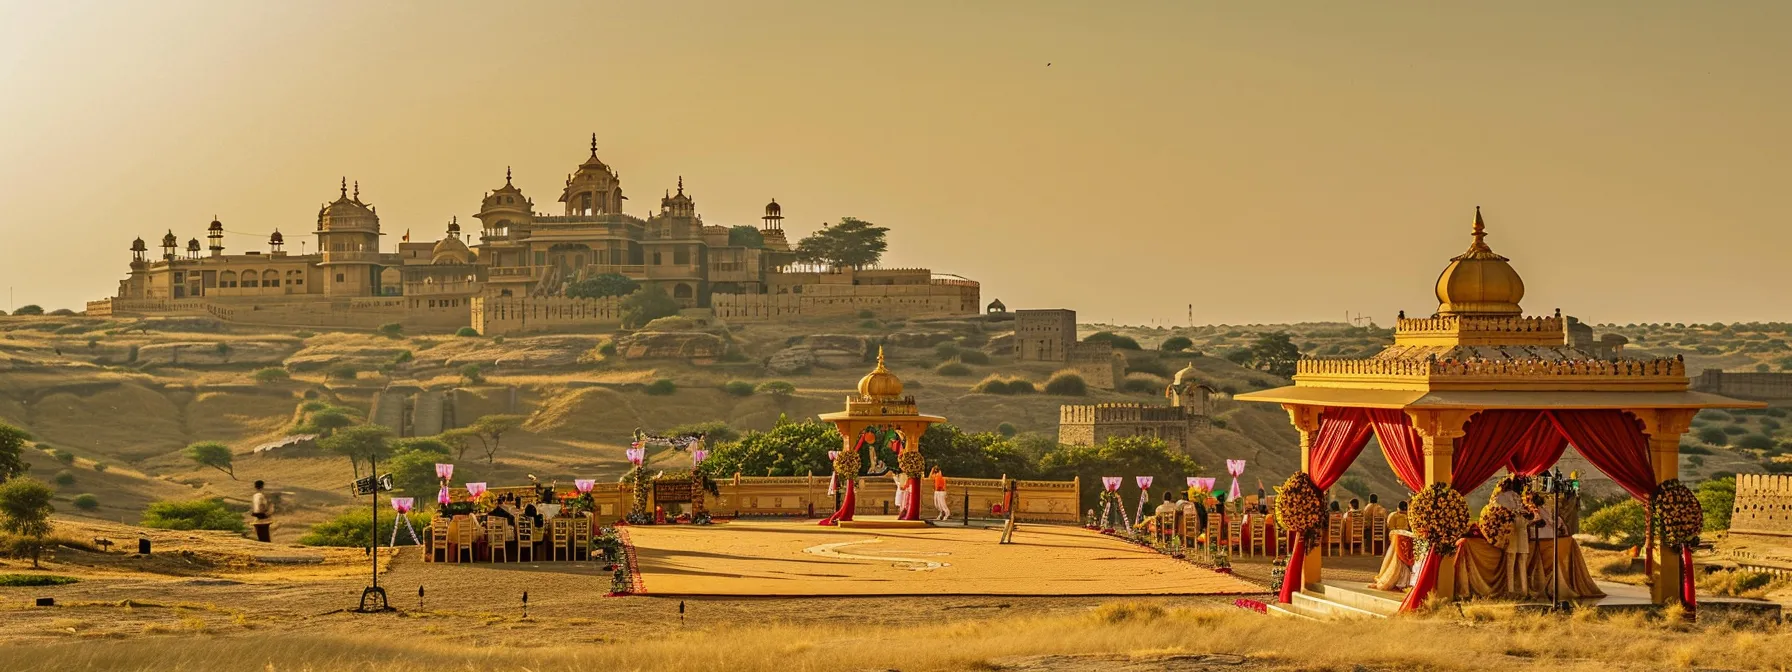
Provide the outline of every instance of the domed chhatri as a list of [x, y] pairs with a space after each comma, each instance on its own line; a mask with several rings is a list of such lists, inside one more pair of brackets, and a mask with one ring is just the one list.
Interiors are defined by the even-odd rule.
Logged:
[[1485, 241], [1485, 223], [1477, 206], [1473, 228], [1473, 240], [1467, 252], [1452, 259], [1437, 281], [1436, 294], [1440, 303], [1437, 313], [1442, 316], [1461, 315], [1518, 316], [1523, 314], [1519, 304], [1525, 293], [1523, 281], [1506, 258], [1493, 252]]
[[1181, 386], [1186, 382], [1191, 383], [1197, 382], [1198, 378], [1198, 373], [1191, 360], [1185, 367], [1175, 373], [1172, 385]]
[[861, 397], [869, 399], [887, 399], [892, 400], [899, 399], [903, 396], [904, 386], [900, 379], [886, 368], [883, 349], [880, 345], [876, 368], [860, 380], [858, 384], [858, 390]]

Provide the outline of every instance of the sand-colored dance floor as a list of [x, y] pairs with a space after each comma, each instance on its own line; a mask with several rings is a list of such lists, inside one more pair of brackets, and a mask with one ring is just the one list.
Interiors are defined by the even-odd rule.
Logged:
[[1022, 524], [1012, 545], [998, 545], [999, 530], [952, 528], [842, 530], [817, 526], [814, 521], [736, 522], [712, 526], [636, 526], [628, 528], [647, 595], [806, 596], [940, 595], [1205, 595], [1262, 592], [1254, 585], [1077, 527]]

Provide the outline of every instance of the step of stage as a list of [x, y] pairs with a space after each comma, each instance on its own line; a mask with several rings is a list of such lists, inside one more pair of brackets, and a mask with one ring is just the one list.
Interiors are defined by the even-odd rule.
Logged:
[[1275, 617], [1288, 618], [1301, 620], [1316, 621], [1320, 619], [1306, 613], [1298, 606], [1291, 604], [1270, 603], [1266, 605], [1268, 614]]
[[1302, 592], [1296, 592], [1293, 596], [1293, 604], [1303, 615], [1324, 620], [1351, 620], [1385, 618], [1386, 615], [1355, 607], [1342, 602]]
[[1332, 581], [1321, 582], [1318, 596], [1326, 600], [1380, 616], [1391, 616], [1398, 612], [1405, 594], [1375, 590], [1363, 585]]

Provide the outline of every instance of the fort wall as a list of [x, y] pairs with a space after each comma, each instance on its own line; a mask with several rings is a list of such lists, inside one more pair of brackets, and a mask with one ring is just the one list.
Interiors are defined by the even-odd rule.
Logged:
[[1792, 400], [1792, 372], [1729, 372], [1717, 369], [1706, 369], [1692, 381], [1692, 389], [1736, 398], [1765, 401]]
[[1730, 531], [1734, 533], [1755, 534], [1792, 537], [1792, 475], [1758, 474], [1738, 474], [1736, 478], [1736, 494], [1733, 507]]

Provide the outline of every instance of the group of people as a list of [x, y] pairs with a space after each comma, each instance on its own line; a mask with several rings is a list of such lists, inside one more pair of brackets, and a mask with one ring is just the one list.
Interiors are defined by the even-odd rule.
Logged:
[[[1455, 571], [1475, 578], [1458, 587], [1466, 593], [1484, 597], [1503, 595], [1526, 597], [1542, 593], [1574, 597], [1599, 595], [1586, 571], [1577, 546], [1570, 542], [1578, 527], [1578, 495], [1572, 491], [1551, 499], [1529, 490], [1530, 478], [1511, 474], [1497, 484], [1489, 505], [1507, 513], [1503, 529], [1482, 529], [1476, 523], [1458, 551], [1465, 554], [1464, 567]], [[1412, 533], [1405, 514], [1406, 506], [1402, 501], [1400, 509], [1388, 517], [1389, 545], [1377, 577], [1368, 587], [1380, 590], [1400, 591], [1411, 587], [1415, 562]], [[1533, 552], [1548, 557], [1533, 560]]]
[[[937, 512], [933, 520], [942, 522], [951, 518], [951, 512], [948, 505], [947, 490], [947, 480], [941, 468], [935, 465], [927, 477], [933, 486], [932, 499]], [[898, 470], [892, 470], [890, 474], [896, 489], [895, 499], [899, 515], [905, 515], [910, 502], [911, 488], [917, 487], [917, 480]]]

